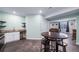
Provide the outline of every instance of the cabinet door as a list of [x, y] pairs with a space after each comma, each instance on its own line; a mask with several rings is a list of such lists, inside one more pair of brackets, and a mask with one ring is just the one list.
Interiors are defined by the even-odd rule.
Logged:
[[12, 41], [12, 34], [10, 33], [5, 33], [5, 41], [4, 39], [5, 43]]
[[10, 33], [5, 33], [5, 43], [11, 42], [15, 41], [20, 40], [19, 37], [20, 36], [19, 32], [12, 32]]
[[14, 39], [13, 41], [20, 40], [20, 33], [18, 32], [13, 32], [12, 35]]

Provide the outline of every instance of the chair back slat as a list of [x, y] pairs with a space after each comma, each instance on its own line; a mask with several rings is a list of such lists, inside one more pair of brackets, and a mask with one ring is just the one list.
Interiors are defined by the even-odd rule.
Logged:
[[51, 28], [50, 30], [49, 28], [49, 32], [59, 32], [59, 29], [55, 28]]

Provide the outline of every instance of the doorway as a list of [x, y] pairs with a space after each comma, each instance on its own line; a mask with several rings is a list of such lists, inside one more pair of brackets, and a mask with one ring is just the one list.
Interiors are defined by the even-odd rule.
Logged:
[[63, 33], [69, 32], [69, 22], [67, 21], [62, 21], [60, 22], [59, 23], [59, 27], [61, 32], [65, 32]]

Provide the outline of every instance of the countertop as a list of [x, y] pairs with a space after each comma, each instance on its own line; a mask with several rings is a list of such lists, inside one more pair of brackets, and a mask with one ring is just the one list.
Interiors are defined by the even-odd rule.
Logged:
[[0, 30], [2, 33], [6, 33], [13, 32], [21, 32], [26, 30], [24, 29], [15, 29], [11, 30]]

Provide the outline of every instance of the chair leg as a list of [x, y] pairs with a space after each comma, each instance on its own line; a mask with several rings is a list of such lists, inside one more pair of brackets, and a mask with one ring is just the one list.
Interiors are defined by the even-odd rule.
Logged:
[[66, 46], [63, 46], [63, 52], [66, 52]]
[[44, 52], [44, 49], [46, 49], [42, 46], [45, 46], [41, 44], [40, 51], [40, 52]]
[[42, 52], [42, 45], [41, 43], [40, 52]]

